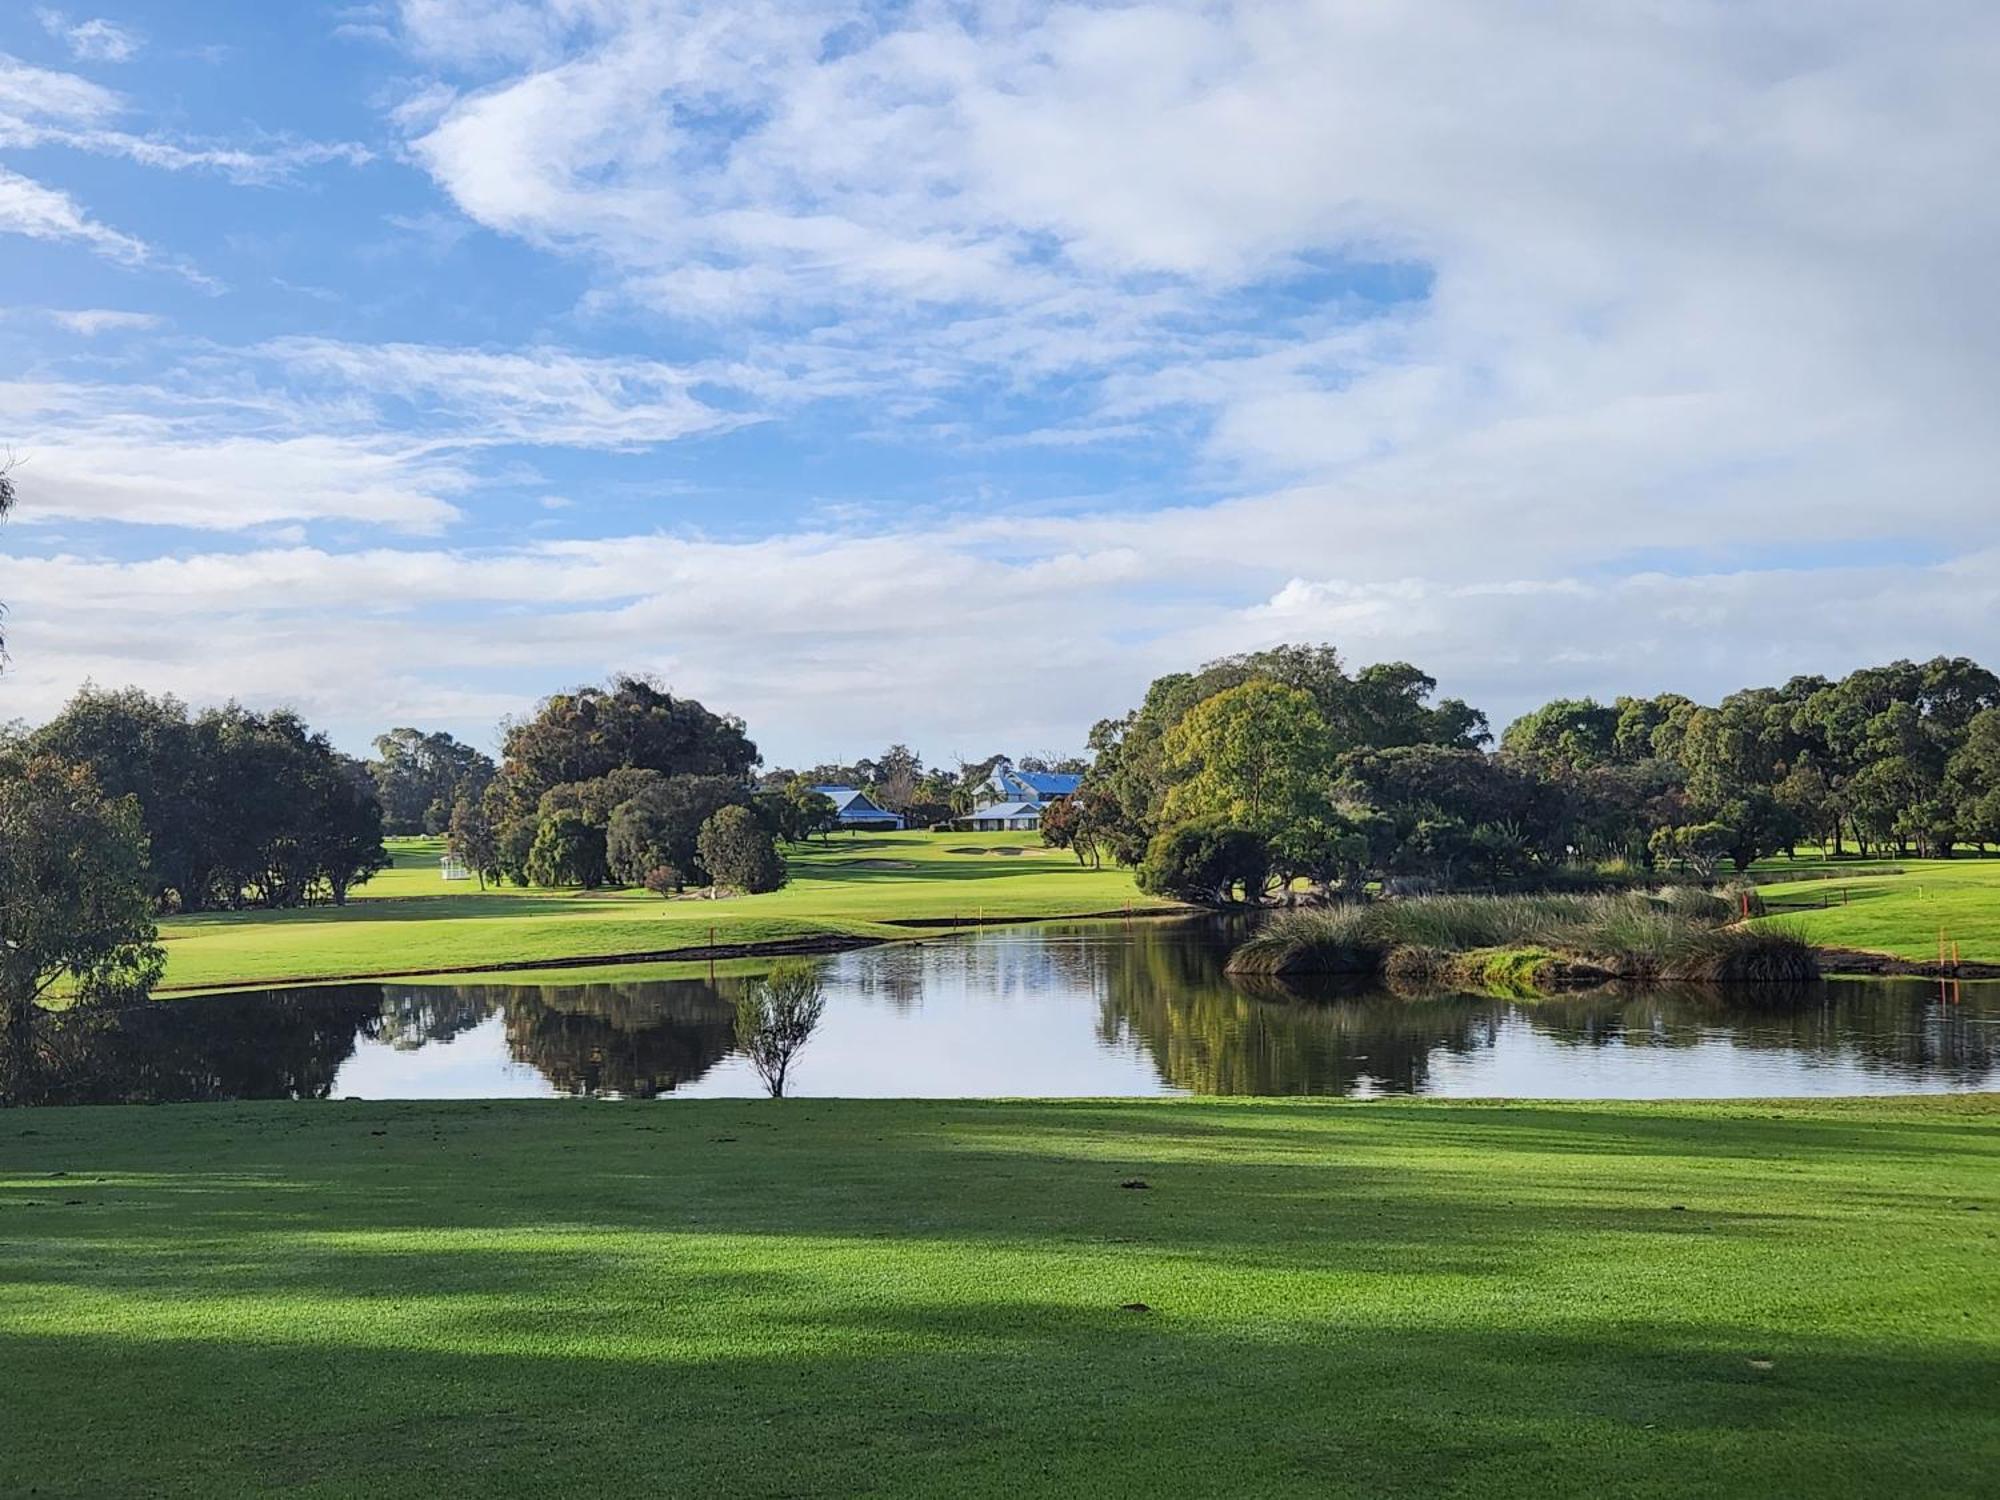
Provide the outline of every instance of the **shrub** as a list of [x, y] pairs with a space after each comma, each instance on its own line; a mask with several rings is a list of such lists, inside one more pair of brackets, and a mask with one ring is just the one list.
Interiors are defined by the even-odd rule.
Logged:
[[697, 840], [698, 857], [716, 885], [729, 887], [753, 894], [776, 890], [786, 882], [786, 868], [777, 851], [775, 839], [750, 808], [729, 805], [712, 814], [701, 826]]
[[542, 886], [581, 885], [590, 890], [603, 883], [607, 873], [604, 830], [590, 826], [580, 813], [563, 809], [541, 819], [525, 861], [525, 874], [534, 884]]
[[1263, 840], [1250, 830], [1223, 823], [1195, 822], [1181, 824], [1154, 837], [1136, 874], [1141, 890], [1206, 906], [1216, 907], [1260, 899], [1270, 874], [1270, 854]]
[[679, 869], [670, 865], [658, 865], [647, 872], [644, 881], [644, 889], [663, 898], [669, 897], [683, 890], [686, 883], [685, 877]]

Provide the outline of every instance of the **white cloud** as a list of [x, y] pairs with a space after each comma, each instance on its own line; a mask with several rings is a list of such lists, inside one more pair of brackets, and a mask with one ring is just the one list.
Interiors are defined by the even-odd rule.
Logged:
[[[0, 570], [25, 712], [45, 707], [86, 671], [204, 694], [295, 695], [364, 732], [394, 711], [490, 713], [614, 667], [655, 667], [802, 758], [908, 733], [934, 753], [1075, 741], [1158, 671], [1281, 639], [1332, 637], [1359, 659], [1408, 656], [1499, 717], [1555, 692], [1696, 691], [1939, 649], [2000, 657], [2000, 516], [1990, 484], [1999, 467], [2000, 295], [1986, 266], [2000, 232], [2000, 120], [1989, 106], [2000, 13], [1974, 1], [1494, 6], [1471, 0], [1263, 0], [1254, 4], [916, 6], [871, 19], [841, 5], [589, 0], [406, 0], [392, 16], [424, 69], [390, 122], [465, 219], [587, 268], [586, 315], [628, 347], [664, 321], [718, 351], [698, 366], [541, 347], [472, 350], [290, 338], [184, 370], [160, 392], [0, 394], [66, 450], [22, 503], [78, 517], [130, 516], [238, 530], [249, 547], [138, 563], [16, 558]], [[863, 494], [838, 528], [735, 544], [648, 535], [515, 548], [327, 551], [326, 520], [447, 528], [488, 471], [490, 443], [620, 448], [677, 440], [814, 400], [849, 402], [873, 434], [1060, 453], [1110, 439], [1163, 449], [1140, 509], [1037, 514], [1000, 492], [979, 516], [886, 522]], [[38, 131], [115, 137], [121, 100], [83, 80], [0, 62], [0, 108]], [[42, 231], [87, 243], [89, 218], [59, 193]], [[588, 483], [564, 474], [559, 522], [591, 525]], [[270, 528], [301, 525], [318, 546], [269, 546]], [[1041, 431], [986, 420], [1018, 399]], [[1397, 278], [1421, 294], [1383, 306], [1374, 288]]]
[[[695, 383], [722, 377], [649, 360], [593, 358], [550, 347], [498, 351], [292, 338], [244, 351], [197, 345], [151, 381], [0, 380], [0, 425], [33, 438], [22, 446], [34, 463], [34, 484], [24, 487], [18, 521], [92, 520], [245, 532], [285, 522], [325, 522], [435, 533], [461, 517], [460, 500], [496, 476], [480, 452], [498, 445], [628, 451], [723, 431], [756, 419], [754, 412], [718, 410], [693, 394]], [[79, 334], [151, 325], [144, 314], [89, 311], [50, 315]]]
[[157, 133], [141, 134], [116, 128], [113, 122], [129, 112], [128, 102], [120, 94], [72, 74], [34, 67], [0, 52], [0, 146], [22, 149], [52, 146], [125, 159], [160, 170], [213, 170], [241, 184], [268, 184], [284, 181], [304, 168], [333, 162], [359, 167], [372, 159], [372, 153], [356, 143], [300, 141], [284, 138], [261, 141], [254, 146], [173, 139]]
[[[345, 554], [298, 546], [119, 563], [74, 557], [0, 559], [0, 596], [10, 600], [11, 710], [32, 717], [51, 711], [81, 678], [139, 680], [198, 700], [297, 701], [357, 745], [406, 709], [477, 736], [548, 689], [626, 668], [651, 669], [712, 705], [744, 713], [774, 759], [797, 762], [906, 737], [934, 756], [1024, 745], [1076, 746], [1091, 720], [1133, 703], [1150, 676], [1215, 655], [1290, 640], [1337, 639], [1354, 663], [1409, 657], [1501, 718], [1558, 693], [1676, 688], [1709, 697], [1743, 684], [1891, 658], [1980, 630], [2000, 604], [2000, 552], [1947, 564], [1616, 579], [1509, 579], [1462, 587], [1404, 578], [1370, 585], [1295, 580], [1250, 608], [1153, 592], [1141, 558], [1091, 550], [999, 562], [967, 531], [940, 534], [811, 535], [736, 544], [647, 535], [480, 551], [376, 549]], [[1797, 622], [1797, 639], [1773, 640], [1767, 626], [1780, 616]], [[1035, 641], [1034, 652], [994, 652], [994, 640]]]
[[237, 531], [299, 519], [379, 526], [420, 533], [437, 531], [460, 513], [444, 496], [463, 493], [475, 483], [467, 469], [412, 445], [327, 437], [198, 436], [166, 430], [153, 439], [42, 428], [23, 452], [27, 460], [16, 524], [79, 519]]
[[144, 41], [137, 32], [102, 18], [93, 18], [73, 23], [61, 12], [42, 8], [37, 13], [39, 21], [49, 34], [64, 42], [78, 61], [97, 61], [119, 63], [131, 60], [141, 49]]
[[[923, 401], [998, 372], [1068, 397], [1059, 437], [1130, 431], [1189, 413], [1208, 431], [1205, 457], [1243, 493], [1279, 487], [1283, 526], [1324, 552], [1360, 542], [1366, 564], [1406, 567], [1442, 533], [1477, 561], [1489, 542], [1583, 558], [1725, 530], [1759, 537], [1984, 527], [1999, 443], [1979, 409], [2000, 375], [2000, 294], [1982, 268], [2000, 213], [1985, 185], [2000, 168], [2000, 123], [1986, 107], [1986, 61], [2000, 54], [2000, 12], [1961, 0], [1928, 0], [1906, 16], [1853, 5], [1609, 10], [1582, 0], [1526, 11], [1448, 0], [1394, 7], [1335, 0], [1231, 6], [925, 8], [873, 30], [839, 6], [669, 6], [645, 0], [410, 0], [403, 23], [423, 52], [471, 82], [412, 143], [417, 156], [472, 219], [606, 267], [617, 296], [824, 359], [831, 378]], [[1420, 264], [1430, 295], [1378, 319], [1337, 298], [1275, 321], [1260, 282], [1358, 258]]]
[[650, 360], [591, 358], [548, 347], [511, 351], [486, 351], [407, 344], [366, 345], [318, 339], [293, 338], [274, 341], [259, 351], [277, 361], [297, 380], [325, 379], [376, 396], [393, 396], [419, 405], [427, 427], [442, 423], [466, 444], [515, 443], [619, 449], [659, 443], [739, 425], [745, 418], [707, 406], [689, 392], [702, 375]]
[[104, 225], [91, 218], [69, 194], [37, 182], [0, 166], [0, 233], [11, 233], [34, 239], [78, 241], [108, 260], [131, 266], [143, 265], [153, 257], [145, 242]]
[[0, 120], [40, 118], [78, 124], [101, 123], [116, 116], [124, 108], [120, 97], [113, 91], [75, 75], [31, 66], [0, 52]]
[[46, 313], [50, 320], [66, 330], [87, 338], [108, 332], [144, 331], [159, 327], [164, 320], [158, 315], [131, 311], [104, 309], [52, 310]]

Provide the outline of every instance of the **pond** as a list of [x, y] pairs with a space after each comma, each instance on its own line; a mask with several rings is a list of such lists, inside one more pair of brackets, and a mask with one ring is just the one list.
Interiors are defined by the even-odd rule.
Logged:
[[[1417, 1095], [1618, 1098], [1831, 1095], [2000, 1088], [2000, 984], [1964, 984], [1956, 994], [1926, 980], [1837, 981], [1780, 996], [1751, 990], [1632, 989], [1520, 1002], [1480, 997], [1407, 998], [1324, 983], [1286, 991], [1238, 986], [1222, 973], [1228, 936], [1213, 923], [1141, 921], [1004, 928], [849, 953], [825, 960], [827, 1011], [794, 1067], [790, 1093], [827, 1096]], [[572, 1095], [635, 1097], [757, 1094], [761, 1084], [734, 1044], [734, 1007], [747, 978], [619, 979], [607, 982], [347, 985], [178, 1000], [57, 1020], [38, 1033], [31, 1063], [10, 1067], [10, 1098], [37, 1103], [306, 1098], [424, 1099]]]

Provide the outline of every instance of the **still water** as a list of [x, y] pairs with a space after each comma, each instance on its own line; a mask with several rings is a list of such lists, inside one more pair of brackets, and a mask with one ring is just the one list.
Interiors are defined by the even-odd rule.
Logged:
[[[1235, 984], [1222, 973], [1226, 936], [1210, 924], [1141, 922], [1014, 928], [856, 952], [826, 960], [826, 1016], [794, 1065], [791, 1094], [848, 1096], [1429, 1095], [1600, 1098], [1783, 1096], [2000, 1088], [2000, 984], [1966, 984], [1955, 998], [1931, 981], [1843, 981], [1785, 994], [1691, 988], [1619, 991], [1521, 1003], [1468, 996], [1414, 999], [1321, 983], [1288, 991]], [[562, 984], [350, 985], [165, 1002], [54, 1023], [38, 1038], [31, 1069], [14, 1071], [12, 1097], [38, 1103], [343, 1097], [417, 1099], [585, 1094], [631, 1097], [757, 1094], [761, 1085], [734, 1045], [734, 1001], [748, 980], [723, 977]]]

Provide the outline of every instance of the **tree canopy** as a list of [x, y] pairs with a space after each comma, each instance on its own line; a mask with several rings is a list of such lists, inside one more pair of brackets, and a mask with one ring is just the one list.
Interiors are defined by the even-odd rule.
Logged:
[[447, 830], [457, 799], [479, 797], [496, 772], [491, 758], [445, 732], [426, 732], [410, 727], [397, 727], [375, 738], [373, 745], [378, 758], [369, 764], [383, 816], [384, 830], [390, 834], [436, 834]]
[[139, 806], [132, 796], [107, 797], [89, 768], [43, 754], [0, 762], [0, 1018], [17, 1025], [59, 980], [70, 980], [81, 1003], [143, 998], [163, 970], [164, 954], [158, 945], [148, 881], [146, 840]]
[[259, 714], [234, 703], [194, 715], [172, 696], [153, 697], [136, 688], [109, 690], [86, 686], [59, 715], [29, 737], [31, 750], [90, 768], [108, 797], [132, 796], [140, 807], [149, 849], [147, 879], [156, 902], [189, 911], [242, 905], [293, 906], [321, 899], [343, 902], [350, 887], [388, 864], [373, 780], [361, 763], [338, 753], [289, 709]]
[[786, 882], [786, 869], [775, 847], [773, 836], [749, 808], [732, 804], [718, 810], [702, 823], [696, 839], [698, 858], [714, 884], [753, 894], [776, 890]]
[[1212, 901], [1246, 899], [1245, 877], [1258, 867], [1243, 840], [1259, 840], [1273, 891], [1298, 881], [1352, 887], [1369, 878], [1481, 885], [1518, 884], [1591, 862], [1681, 866], [1701, 878], [1794, 848], [1801, 842], [1947, 856], [1964, 841], [2000, 842], [2000, 678], [1964, 657], [1863, 668], [1839, 679], [1799, 675], [1778, 686], [1745, 688], [1707, 706], [1682, 695], [1557, 699], [1513, 721], [1489, 754], [1483, 717], [1451, 699], [1432, 705], [1433, 679], [1405, 663], [1347, 671], [1331, 647], [1281, 647], [1155, 680], [1137, 709], [1092, 731], [1094, 760], [1077, 803], [1046, 821], [1049, 841], [1071, 848], [1085, 831], [1157, 888]]
[[545, 698], [531, 718], [506, 725], [503, 742], [503, 774], [516, 799], [532, 804], [553, 786], [596, 779], [621, 769], [653, 770], [665, 776], [701, 775], [746, 778], [759, 756], [740, 719], [712, 713], [694, 699], [677, 697], [645, 678], [621, 674], [608, 687], [586, 686]]

